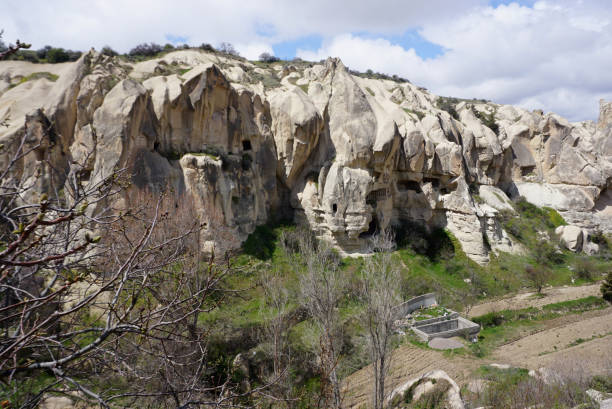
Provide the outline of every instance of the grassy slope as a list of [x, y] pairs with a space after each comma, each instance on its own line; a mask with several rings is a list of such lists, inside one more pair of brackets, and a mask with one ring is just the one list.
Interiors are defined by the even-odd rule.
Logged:
[[[440, 241], [440, 237], [450, 242], [452, 249], [435, 247], [438, 253], [432, 253], [406, 243], [393, 253], [402, 276], [401, 294], [404, 299], [429, 291], [437, 291], [443, 304], [451, 309], [462, 310], [467, 302], [471, 303], [516, 292], [531, 284], [525, 272], [526, 264], [539, 265], [552, 271], [548, 285], [580, 285], [600, 278], [612, 265], [606, 256], [588, 258], [586, 265], [591, 271], [590, 277], [579, 277], [575, 271], [577, 262], [584, 263], [584, 258], [567, 251], [556, 250], [544, 256], [538, 254], [544, 244], [538, 238], [542, 231], [554, 238], [553, 229], [564, 222], [558, 213], [519, 202], [517, 215], [504, 214], [504, 225], [513, 227], [514, 237], [528, 249], [528, 255], [497, 254], [487, 266], [479, 266], [466, 257], [455, 238], [447, 232], [437, 232], [424, 239], [432, 243]], [[230, 277], [226, 283], [228, 289], [241, 291], [222, 302], [221, 307], [200, 319], [219, 331], [220, 341], [229, 333], [249, 333], [251, 338], [244, 346], [249, 350], [261, 340], [255, 335], [271, 314], [259, 282], [266, 271], [280, 271], [290, 292], [294, 313], [299, 307], [299, 278], [304, 269], [301, 260], [289, 260], [278, 244], [280, 232], [295, 229], [292, 225], [259, 226], [244, 245], [242, 253], [232, 259], [233, 265], [239, 267], [240, 272]], [[358, 280], [363, 262], [360, 258], [348, 258], [343, 260], [341, 268], [348, 284], [346, 295], [339, 307], [345, 338], [339, 370], [341, 376], [345, 376], [368, 364], [363, 333], [358, 320], [362, 308], [357, 295], [359, 287]], [[573, 313], [600, 307], [599, 301], [580, 300], [578, 310], [569, 306], [557, 306], [557, 311], [546, 308], [536, 311], [522, 311], [505, 314], [514, 317], [496, 325], [486, 325], [482, 333], [483, 343], [470, 352], [476, 356], [482, 356], [516, 332], [562, 314]], [[318, 331], [311, 321], [303, 317], [294, 322], [289, 332], [290, 347], [295, 356], [312, 356], [318, 345]], [[312, 372], [299, 375], [300, 368], [295, 368], [297, 378], [306, 383]], [[238, 352], [239, 347], [225, 352], [230, 354]]]

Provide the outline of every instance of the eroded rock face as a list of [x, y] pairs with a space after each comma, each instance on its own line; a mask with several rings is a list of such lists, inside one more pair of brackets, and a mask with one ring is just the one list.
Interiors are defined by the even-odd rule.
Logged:
[[[17, 150], [22, 136], [27, 134], [26, 145], [39, 147], [22, 159], [8, 177], [34, 183], [39, 193], [64, 184], [67, 177], [76, 172], [93, 184], [118, 169], [128, 169], [132, 190], [154, 192], [167, 188], [175, 202], [189, 203], [204, 228], [200, 238], [201, 250], [225, 252], [237, 248], [255, 228], [275, 215], [289, 214], [349, 255], [367, 252], [367, 238], [376, 231], [408, 221], [422, 224], [428, 228], [447, 228], [459, 239], [467, 255], [484, 264], [490, 251], [522, 251], [502, 229], [498, 212], [513, 211], [509, 198], [521, 195], [537, 205], [557, 208], [569, 222], [582, 229], [612, 231], [612, 193], [612, 107], [602, 100], [599, 122], [570, 123], [560, 116], [489, 103], [460, 102], [452, 115], [437, 108], [437, 97], [409, 83], [370, 79], [351, 75], [340, 61], [332, 58], [321, 64], [301, 63], [285, 67], [280, 63], [263, 68], [244, 61], [187, 49], [134, 65], [91, 51], [76, 62], [44, 67], [58, 79], [41, 78], [10, 88], [0, 87], [0, 119], [9, 118], [8, 127], [0, 129], [1, 165]], [[32, 72], [32, 63], [0, 62], [0, 78], [11, 85]]]

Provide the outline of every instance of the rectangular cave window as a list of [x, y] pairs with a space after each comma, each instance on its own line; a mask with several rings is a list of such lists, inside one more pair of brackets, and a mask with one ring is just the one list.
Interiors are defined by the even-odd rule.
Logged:
[[424, 178], [423, 181], [425, 183], [431, 183], [433, 188], [438, 188], [439, 186], [439, 179], [435, 178]]
[[243, 140], [242, 143], [243, 149], [244, 151], [248, 151], [252, 150], [252, 146], [250, 140]]
[[407, 180], [405, 181], [399, 181], [397, 184], [398, 190], [403, 191], [414, 191], [418, 193], [422, 193], [419, 183], [415, 181]]
[[335, 202], [333, 205], [332, 203], [332, 209], [334, 215], [337, 211], [337, 205]]
[[374, 206], [378, 200], [379, 201], [386, 200], [390, 193], [389, 193], [388, 189], [384, 188], [372, 191], [366, 196], [366, 204]]
[[521, 175], [523, 176], [527, 176], [531, 175], [535, 173], [535, 166], [523, 166], [525, 167], [521, 167]]

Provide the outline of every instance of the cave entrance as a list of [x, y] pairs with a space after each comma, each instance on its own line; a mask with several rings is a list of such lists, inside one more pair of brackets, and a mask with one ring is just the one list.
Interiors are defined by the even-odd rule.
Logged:
[[252, 146], [250, 140], [243, 140], [242, 142], [242, 146], [244, 151], [248, 151], [252, 150]]
[[368, 238], [374, 236], [379, 229], [379, 225], [377, 217], [374, 215], [371, 220], [368, 227], [368, 230], [364, 232], [360, 233], [359, 237], [362, 238]]

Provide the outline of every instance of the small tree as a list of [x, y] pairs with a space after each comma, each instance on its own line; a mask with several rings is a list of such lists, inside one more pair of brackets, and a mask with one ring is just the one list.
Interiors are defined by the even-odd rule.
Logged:
[[339, 268], [340, 260], [337, 254], [328, 243], [314, 240], [310, 232], [304, 231], [299, 240], [299, 250], [305, 260], [307, 268], [301, 279], [301, 288], [302, 302], [307, 309], [320, 331], [319, 348], [319, 358], [321, 385], [319, 407], [339, 409], [341, 405], [340, 383], [337, 374], [337, 366], [340, 354], [341, 340], [341, 334], [340, 321], [337, 308], [343, 293], [344, 285]]
[[280, 59], [273, 55], [267, 52], [263, 52], [259, 57], [259, 61], [266, 63], [278, 62]]
[[152, 57], [163, 51], [163, 47], [158, 44], [154, 43], [142, 43], [133, 48], [129, 52], [129, 56], [141, 56]]
[[111, 46], [105, 45], [101, 50], [101, 54], [105, 55], [106, 56], [111, 56], [109, 57], [117, 56], [118, 54], [115, 50], [110, 47]]
[[260, 283], [264, 293], [267, 310], [267, 320], [264, 326], [265, 338], [271, 345], [271, 353], [273, 360], [273, 371], [274, 379], [279, 379], [285, 375], [288, 362], [288, 336], [289, 322], [288, 318], [290, 294], [286, 287], [281, 273], [277, 271], [263, 273]]
[[601, 288], [602, 298], [609, 302], [612, 303], [612, 272], [608, 272], [606, 279], [603, 282]]
[[390, 365], [390, 352], [394, 315], [394, 308], [400, 301], [398, 289], [401, 281], [399, 270], [393, 261], [391, 252], [394, 246], [392, 234], [387, 231], [372, 237], [372, 250], [376, 253], [366, 260], [362, 278], [363, 298], [366, 308], [364, 316], [364, 324], [367, 330], [370, 354], [374, 376], [374, 388], [373, 401], [375, 409], [383, 409], [385, 397], [385, 381]]
[[231, 43], [227, 42], [223, 42], [218, 46], [218, 51], [222, 52], [223, 53], [235, 56], [239, 56], [238, 52]]
[[544, 286], [548, 280], [552, 277], [552, 273], [547, 267], [540, 265], [534, 266], [529, 264], [525, 266], [525, 272], [528, 279], [540, 295]]
[[201, 49], [205, 51], [211, 52], [215, 52], [216, 51], [212, 45], [208, 43], [203, 43], [198, 47]]

